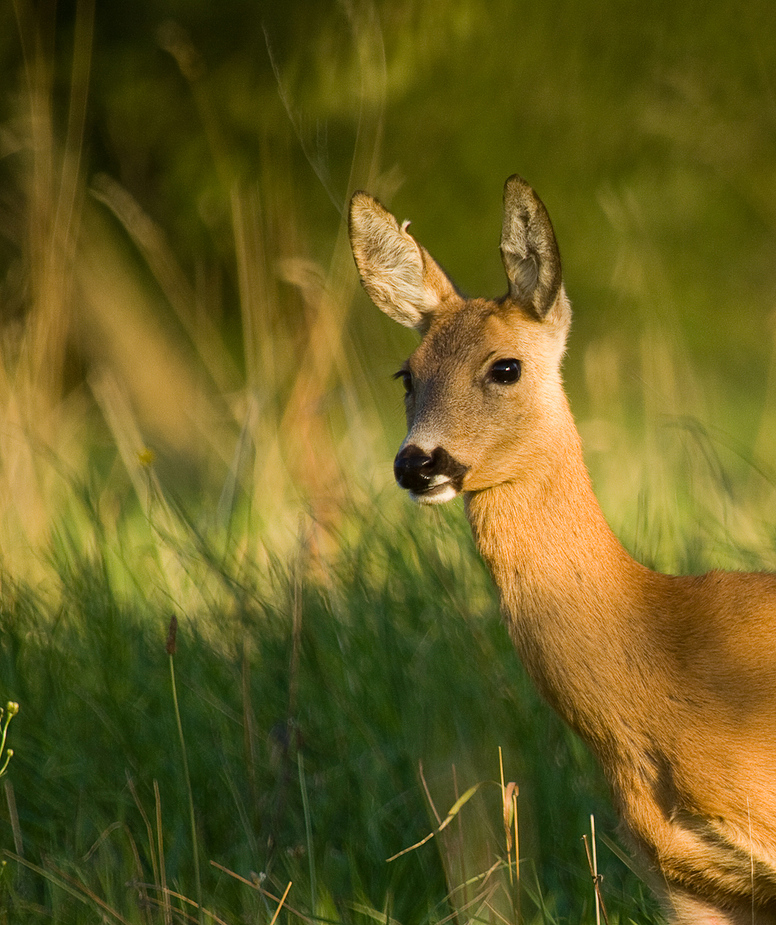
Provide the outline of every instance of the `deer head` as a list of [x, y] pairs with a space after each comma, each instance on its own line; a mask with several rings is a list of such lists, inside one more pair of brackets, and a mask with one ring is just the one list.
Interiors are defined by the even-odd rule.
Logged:
[[397, 374], [405, 388], [408, 432], [393, 466], [397, 481], [419, 503], [443, 503], [463, 492], [475, 492], [537, 472], [545, 467], [546, 448], [565, 416], [557, 413], [565, 404], [559, 371], [572, 312], [562, 284], [560, 257], [553, 229], [544, 205], [525, 181], [514, 175], [505, 184], [501, 253], [509, 284], [507, 295], [497, 300], [464, 297], [435, 260], [393, 216], [373, 197], [358, 191], [351, 200], [349, 222], [351, 244], [362, 283], [375, 304], [392, 319], [419, 332], [422, 342]]

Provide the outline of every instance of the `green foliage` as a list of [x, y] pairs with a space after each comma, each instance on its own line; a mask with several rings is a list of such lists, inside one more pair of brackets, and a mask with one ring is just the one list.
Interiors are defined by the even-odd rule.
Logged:
[[[549, 893], [557, 916], [588, 907], [592, 900], [580, 838], [591, 810], [609, 832], [613, 823], [600, 779], [588, 756], [538, 700], [514, 656], [482, 568], [459, 518], [423, 517], [411, 510], [400, 527], [380, 515], [343, 524], [354, 538], [338, 537], [341, 553], [325, 562], [311, 553], [309, 530], [292, 566], [243, 580], [225, 570], [220, 575], [233, 592], [213, 611], [181, 613], [174, 655], [165, 644], [169, 611], [115, 591], [99, 538], [85, 536], [62, 570], [63, 599], [56, 613], [21, 584], [3, 598], [0, 663], [3, 688], [25, 704], [11, 776], [21, 844], [9, 858], [2, 903], [7, 914], [65, 922], [107, 904], [114, 916], [142, 922], [164, 912], [164, 889], [196, 897], [195, 848], [200, 858], [204, 906], [229, 922], [252, 916], [267, 921], [276, 906], [256, 886], [279, 898], [290, 879], [289, 909], [361, 922], [364, 908], [386, 910], [399, 922], [442, 921], [451, 888], [486, 871], [505, 850], [499, 830], [498, 787], [489, 784], [460, 811], [464, 852], [442, 838], [386, 863], [435, 828], [424, 786], [443, 815], [455, 801], [455, 789], [498, 779], [498, 745], [519, 787], [522, 873]], [[604, 866], [613, 907], [640, 889], [611, 854]], [[11, 845], [12, 823], [7, 815], [0, 831]], [[170, 683], [169, 661], [174, 659], [177, 697]], [[190, 821], [189, 782], [196, 826]], [[452, 875], [447, 856], [458, 858]]]

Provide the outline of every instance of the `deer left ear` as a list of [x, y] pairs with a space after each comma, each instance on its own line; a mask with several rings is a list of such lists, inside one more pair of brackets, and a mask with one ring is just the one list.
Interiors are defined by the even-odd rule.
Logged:
[[544, 320], [554, 305], [561, 290], [562, 278], [560, 255], [552, 224], [545, 206], [527, 182], [516, 174], [506, 181], [504, 192], [504, 209], [501, 244], [501, 255], [509, 282], [509, 297], [529, 311], [539, 320]]
[[438, 264], [407, 230], [408, 221], [400, 226], [393, 215], [376, 200], [365, 192], [356, 192], [351, 199], [349, 215], [349, 236], [356, 264], [364, 287], [376, 306], [398, 323], [424, 333], [430, 324], [430, 319], [443, 301], [455, 294], [455, 287]]

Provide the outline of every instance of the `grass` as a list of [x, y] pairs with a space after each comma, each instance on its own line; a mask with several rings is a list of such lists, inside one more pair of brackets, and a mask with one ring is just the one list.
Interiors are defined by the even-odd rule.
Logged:
[[[99, 522], [74, 534], [63, 526], [48, 561], [57, 589], [7, 581], [3, 598], [0, 668], [4, 694], [23, 706], [8, 735], [14, 749], [1, 831], [7, 844], [1, 906], [7, 919], [67, 922], [105, 913], [110, 921], [196, 920], [199, 890], [205, 919], [268, 921], [290, 881], [283, 916], [290, 920], [441, 922], [457, 910], [487, 922], [515, 917], [502, 819], [499, 746], [507, 779], [519, 784], [520, 911], [526, 922], [592, 917], [595, 897], [581, 840], [594, 813], [599, 831], [598, 859], [610, 921], [651, 920], [655, 912], [639, 881], [607, 846], [616, 828], [602, 780], [584, 749], [540, 702], [514, 656], [487, 575], [477, 559], [460, 510], [418, 512], [389, 495], [371, 509], [353, 508], [313, 544], [313, 524], [303, 524], [292, 559], [247, 567], [243, 558], [210, 545], [208, 533], [158, 498], [146, 523], [155, 554], [120, 560], [115, 540]], [[183, 611], [169, 592], [170, 577], [183, 572], [200, 593], [199, 605]], [[473, 786], [478, 788], [433, 839], [407, 852], [426, 837]], [[697, 531], [688, 533], [683, 565], [699, 556]], [[167, 637], [171, 611], [179, 623], [174, 657]], [[131, 544], [119, 528], [120, 550]], [[337, 551], [324, 559], [321, 545]]]
[[[397, 923], [594, 921], [596, 896], [585, 847], [594, 852], [610, 922], [657, 921], [654, 903], [621, 857], [604, 784], [586, 752], [538, 699], [515, 657], [460, 510], [413, 510], [391, 484], [390, 461], [401, 434], [400, 398], [387, 384], [413, 340], [380, 317], [358, 290], [341, 213], [351, 188], [366, 187], [416, 218], [413, 228], [467, 289], [503, 288], [496, 250], [500, 183], [516, 168], [536, 183], [555, 216], [576, 316], [566, 373], [596, 488], [612, 525], [639, 559], [662, 568], [774, 567], [772, 345], [766, 333], [773, 289], [772, 114], [768, 4], [683, 15], [673, 4], [640, 20], [633, 8], [527, 8], [467, 0], [427, 9], [412, 3], [263, 5], [261, 22], [238, 0], [190, 11], [140, 4], [130, 24], [117, 8], [80, 1], [73, 16], [18, 1], [4, 9], [0, 56], [9, 78], [0, 127], [0, 702], [21, 704], [3, 745], [14, 750], [0, 788], [0, 922], [288, 922]], [[172, 617], [178, 624], [175, 653], [166, 644]], [[504, 794], [516, 809], [505, 832]]]
[[[273, 904], [256, 886], [279, 897], [291, 880], [287, 903], [303, 916], [364, 922], [367, 908], [400, 922], [438, 921], [494, 886], [476, 880], [506, 854], [500, 815], [498, 744], [507, 770], [520, 782], [523, 907], [531, 921], [533, 878], [554, 896], [554, 917], [592, 904], [581, 841], [590, 807], [612, 827], [600, 780], [588, 757], [537, 699], [514, 658], [488, 584], [460, 522], [446, 518], [421, 524], [408, 518], [401, 533], [376, 514], [325, 573], [302, 551], [296, 577], [279, 570], [245, 580], [222, 568], [220, 578], [232, 593], [212, 610], [180, 615], [175, 661], [177, 700], [171, 687], [166, 640], [168, 612], [117, 592], [98, 537], [90, 549], [68, 548], [62, 576], [64, 599], [52, 619], [28, 588], [19, 587], [4, 600], [0, 673], [23, 707], [14, 730], [12, 776], [23, 851], [8, 851], [3, 900], [6, 915], [63, 922], [103, 904], [130, 921], [153, 920], [169, 891], [196, 899], [200, 876], [204, 907], [227, 921], [271, 918]], [[468, 787], [483, 785], [436, 840], [386, 863], [436, 828], [430, 799], [442, 817]], [[610, 875], [615, 909], [624, 873]], [[584, 811], [573, 805], [583, 789], [590, 801]], [[190, 786], [196, 824], [190, 820]]]

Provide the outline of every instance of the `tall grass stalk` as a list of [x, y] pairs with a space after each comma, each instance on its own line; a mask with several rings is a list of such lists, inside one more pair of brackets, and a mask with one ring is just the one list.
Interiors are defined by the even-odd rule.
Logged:
[[595, 827], [595, 816], [591, 813], [590, 820], [590, 835], [585, 834], [582, 838], [584, 845], [591, 876], [594, 891], [595, 913], [596, 925], [601, 925], [601, 920], [603, 916], [605, 925], [610, 925], [601, 889], [601, 877], [598, 871], [597, 845]]
[[0, 779], [4, 776], [7, 771], [9, 763], [14, 753], [12, 749], [6, 747], [8, 728], [13, 717], [17, 715], [19, 711], [19, 704], [14, 701], [7, 701], [5, 708], [0, 707]]
[[308, 864], [310, 887], [310, 906], [313, 917], [316, 917], [316, 910], [318, 899], [316, 870], [315, 853], [312, 831], [312, 824], [304, 766], [304, 760], [302, 750], [297, 751], [298, 776], [304, 817], [305, 839], [306, 852], [308, 859]]
[[174, 661], [177, 643], [177, 618], [173, 615], [170, 622], [166, 646], [169, 662], [171, 687], [176, 723], [181, 751], [183, 774], [186, 786], [188, 805], [192, 853], [193, 857], [196, 897], [200, 925], [204, 924], [204, 914], [202, 884], [200, 869], [199, 846], [199, 838], [197, 829], [193, 793], [189, 768], [188, 756], [178, 700]]
[[156, 847], [159, 864], [159, 889], [161, 896], [162, 909], [164, 925], [172, 925], [172, 909], [170, 901], [171, 895], [168, 885], [165, 854], [161, 799], [158, 781], [154, 780], [153, 784], [156, 827]]
[[[519, 789], [516, 783], [512, 781], [505, 785], [502, 747], [499, 745], [499, 767], [501, 794], [502, 816], [506, 850], [508, 875], [515, 925], [519, 925], [521, 921], [520, 879], [520, 850], [518, 826], [518, 799]], [[514, 847], [514, 867], [512, 860], [512, 851]]]
[[292, 885], [292, 881], [289, 881], [278, 903], [269, 925], [275, 925], [280, 914], [284, 906]]

